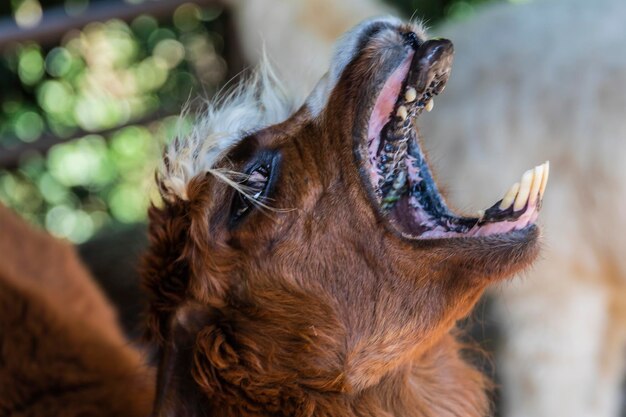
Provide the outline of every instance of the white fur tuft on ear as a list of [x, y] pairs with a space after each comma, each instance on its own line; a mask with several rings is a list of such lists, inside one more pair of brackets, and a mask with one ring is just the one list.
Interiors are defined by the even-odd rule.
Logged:
[[[162, 197], [168, 201], [176, 197], [187, 201], [187, 184], [196, 176], [214, 172], [213, 168], [216, 162], [233, 146], [242, 139], [245, 135], [263, 128], [286, 120], [295, 110], [295, 103], [288, 95], [269, 64], [268, 59], [264, 56], [258, 67], [249, 79], [242, 81], [229, 93], [207, 102], [202, 112], [198, 114], [193, 124], [192, 131], [183, 137], [180, 135], [166, 148], [163, 160], [157, 174], [161, 189]], [[222, 172], [218, 177], [225, 177]]]

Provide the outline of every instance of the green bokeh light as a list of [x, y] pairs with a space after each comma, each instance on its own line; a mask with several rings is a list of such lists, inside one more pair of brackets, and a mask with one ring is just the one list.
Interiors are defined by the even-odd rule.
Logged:
[[175, 12], [173, 16], [173, 20], [174, 24], [179, 30], [184, 31], [190, 31], [196, 29], [200, 25], [200, 21], [202, 17], [202, 12], [199, 6], [192, 3], [187, 3], [178, 7]]
[[58, 182], [50, 173], [46, 172], [39, 179], [37, 184], [40, 191], [42, 195], [46, 202], [53, 205], [57, 205], [63, 203], [69, 199], [69, 189], [65, 186]]
[[44, 128], [44, 123], [40, 115], [33, 111], [26, 111], [18, 113], [14, 120], [14, 131], [16, 136], [21, 140], [25, 142], [33, 142], [41, 136]]
[[66, 238], [75, 243], [81, 243], [87, 240], [93, 235], [94, 227], [94, 222], [89, 214], [82, 210], [76, 210], [64, 205], [57, 205], [48, 211], [45, 220], [45, 227], [54, 235], [61, 238]]
[[51, 76], [56, 77], [62, 77], [68, 74], [72, 68], [74, 62], [74, 58], [70, 52], [66, 48], [62, 47], [56, 47], [51, 50], [46, 56], [45, 65], [46, 70]]
[[72, 110], [74, 103], [74, 91], [69, 83], [62, 81], [50, 80], [42, 83], [38, 89], [37, 94], [38, 103], [46, 112], [54, 114], [66, 114]]
[[175, 67], [184, 59], [185, 55], [185, 51], [184, 47], [181, 43], [176, 40], [172, 39], [163, 39], [157, 43], [154, 49], [153, 53], [154, 57], [162, 60], [165, 64], [167, 69], [171, 69]]
[[110, 210], [114, 217], [119, 221], [125, 223], [132, 223], [141, 221], [145, 218], [145, 214], [148, 203], [148, 197], [147, 193], [137, 189], [136, 185], [122, 184], [115, 187], [112, 191], [109, 198]]
[[150, 16], [146, 15], [141, 15], [134, 19], [131, 24], [131, 27], [138, 37], [147, 39], [153, 31], [154, 32], [158, 27], [158, 23], [156, 19]]
[[31, 45], [24, 48], [19, 55], [18, 72], [21, 81], [26, 85], [33, 85], [40, 81], [44, 73], [44, 59], [38, 46]]
[[151, 33], [148, 38], [148, 45], [151, 50], [161, 41], [167, 39], [176, 39], [176, 34], [172, 30], [165, 28], [158, 28]]
[[102, 137], [96, 135], [92, 135], [69, 143], [56, 145], [48, 153], [48, 168], [51, 175], [61, 184], [67, 187], [80, 186], [96, 189], [112, 182], [117, 174], [114, 164], [110, 161], [106, 143]]

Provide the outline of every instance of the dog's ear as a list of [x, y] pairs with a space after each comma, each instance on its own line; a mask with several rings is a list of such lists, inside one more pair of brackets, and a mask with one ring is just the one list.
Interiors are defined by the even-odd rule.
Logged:
[[199, 333], [210, 327], [215, 318], [212, 309], [195, 304], [180, 307], [170, 322], [167, 339], [162, 346], [157, 383], [157, 393], [153, 417], [204, 417], [210, 414], [207, 396], [193, 376], [196, 346]]
[[150, 245], [143, 257], [141, 267], [142, 285], [149, 298], [149, 308], [146, 315], [146, 338], [159, 343], [163, 342], [169, 321], [176, 308], [184, 301], [189, 282], [189, 262], [182, 256], [188, 236], [190, 225], [188, 204], [182, 201], [175, 204], [165, 203], [163, 208], [152, 206], [149, 210], [149, 228], [148, 233]]

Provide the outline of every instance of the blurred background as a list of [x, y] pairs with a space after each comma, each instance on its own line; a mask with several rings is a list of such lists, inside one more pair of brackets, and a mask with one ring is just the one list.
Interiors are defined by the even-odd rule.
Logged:
[[0, 24], [0, 168], [0, 200], [31, 221], [44, 227], [52, 234], [79, 244], [86, 242], [103, 230], [143, 222], [150, 197], [154, 162], [163, 144], [171, 134], [182, 106], [194, 91], [209, 96], [227, 78], [229, 69], [238, 67], [238, 62], [227, 63], [228, 18], [221, 7], [210, 1], [191, 3], [176, 1], [156, 1], [12, 0], [0, 6], [3, 18]]

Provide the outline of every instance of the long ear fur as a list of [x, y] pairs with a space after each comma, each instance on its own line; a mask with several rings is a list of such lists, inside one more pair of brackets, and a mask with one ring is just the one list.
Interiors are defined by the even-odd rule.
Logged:
[[150, 306], [147, 316], [146, 337], [160, 342], [164, 342], [167, 329], [168, 317], [172, 314], [183, 299], [189, 283], [189, 265], [183, 256], [185, 244], [190, 226], [190, 220], [188, 214], [188, 208], [185, 202], [178, 204], [167, 203], [162, 209], [152, 206], [149, 210], [149, 233], [150, 245], [148, 253], [144, 256], [142, 266], [142, 275], [143, 285], [149, 295]]

